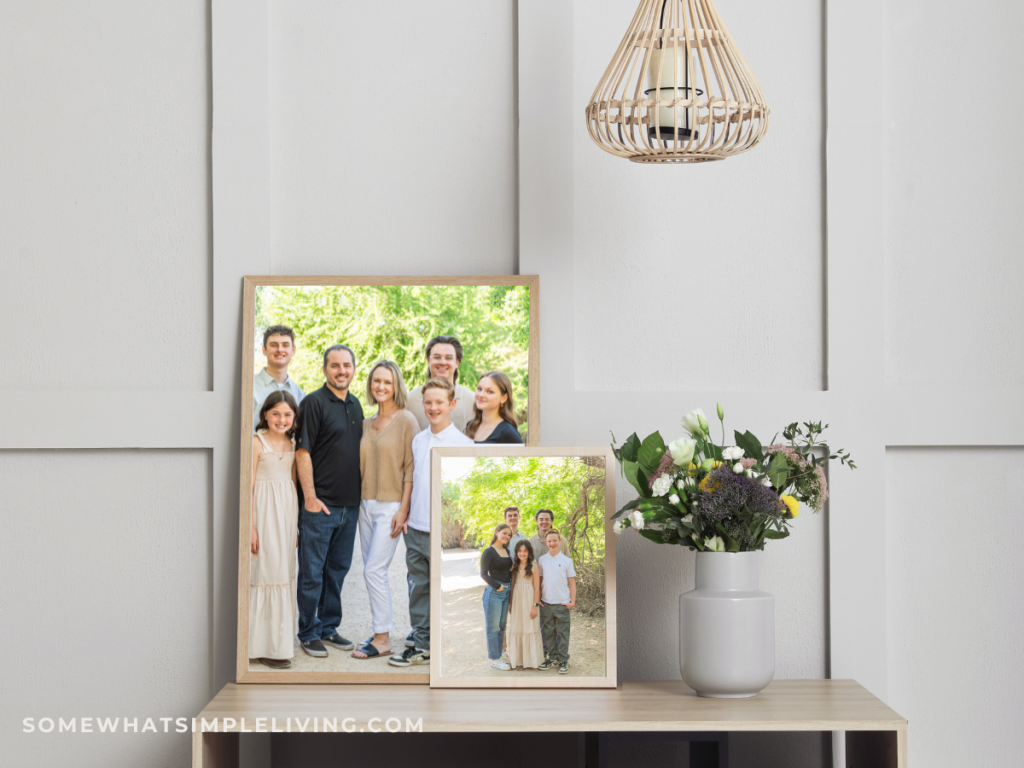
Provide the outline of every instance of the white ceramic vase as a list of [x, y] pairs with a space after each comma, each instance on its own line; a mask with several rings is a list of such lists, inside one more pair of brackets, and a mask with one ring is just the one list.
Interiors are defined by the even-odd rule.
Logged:
[[680, 665], [683, 680], [701, 696], [719, 698], [741, 698], [754, 696], [771, 682], [774, 672], [775, 657], [774, 596], [758, 589], [758, 570], [759, 552], [721, 553], [714, 552], [696, 552], [695, 589], [680, 596]]

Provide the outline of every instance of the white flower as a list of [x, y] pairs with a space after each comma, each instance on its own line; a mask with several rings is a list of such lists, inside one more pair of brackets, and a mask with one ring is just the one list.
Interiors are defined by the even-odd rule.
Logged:
[[761, 479], [761, 484], [766, 487], [772, 487], [772, 483], [770, 479], [767, 477], [765, 477]]
[[714, 552], [725, 552], [725, 545], [723, 540], [719, 536], [715, 536], [705, 540], [704, 543], [706, 550]]
[[636, 510], [631, 513], [630, 517], [633, 527], [639, 530], [644, 528], [644, 520], [641, 510]]
[[743, 457], [744, 451], [740, 446], [731, 446], [723, 449], [722, 454], [723, 460], [728, 461], [736, 461]]
[[702, 418], [705, 426], [707, 424], [706, 417], [702, 410], [698, 408], [685, 415], [682, 420], [684, 428], [692, 435], [700, 435], [706, 433], [706, 429], [702, 426], [701, 422]]
[[693, 515], [689, 514], [681, 518], [682, 522], [687, 523], [692, 523]]
[[613, 526], [613, 530], [616, 535], [621, 534], [622, 530], [624, 529], [625, 525], [623, 520], [620, 519], [615, 521]]
[[743, 474], [747, 477], [749, 478], [753, 478], [753, 471], [750, 469], [746, 469]]
[[668, 447], [673, 461], [678, 466], [686, 466], [693, 458], [696, 446], [696, 440], [691, 438], [680, 438], [670, 443]]
[[735, 474], [741, 474], [745, 471], [742, 463], [738, 462], [733, 465], [732, 469]]
[[685, 487], [687, 483], [688, 478], [684, 477], [680, 477], [676, 483], [676, 487], [681, 489]]
[[680, 497], [676, 494], [672, 493], [669, 497], [669, 502], [673, 504], [678, 504], [680, 501]]
[[652, 491], [654, 495], [659, 497], [667, 494], [671, 490], [673, 482], [671, 475], [664, 473], [655, 480], [652, 486]]

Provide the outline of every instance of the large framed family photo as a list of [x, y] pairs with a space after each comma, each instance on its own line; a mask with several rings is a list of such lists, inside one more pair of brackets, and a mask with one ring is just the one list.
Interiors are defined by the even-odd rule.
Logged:
[[489, 445], [521, 447], [539, 442], [537, 276], [436, 277], [273, 277], [244, 278], [238, 598], [237, 681], [247, 683], [428, 683], [430, 658], [430, 448], [434, 445]]
[[431, 626], [433, 633], [430, 674], [430, 686], [460, 688], [601, 688], [617, 686], [616, 655], [615, 542], [611, 518], [615, 501], [615, 461], [609, 447], [553, 447], [467, 446], [434, 448], [431, 464], [432, 486]]

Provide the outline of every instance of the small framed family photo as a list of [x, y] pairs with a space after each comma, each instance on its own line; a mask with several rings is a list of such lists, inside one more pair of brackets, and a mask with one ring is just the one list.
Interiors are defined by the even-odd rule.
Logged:
[[489, 276], [481, 277], [249, 277], [244, 279], [238, 598], [237, 681], [245, 683], [429, 683], [430, 656], [430, 448], [433, 444], [530, 446], [539, 440], [537, 309], [537, 276]]
[[431, 647], [430, 678], [431, 687], [520, 688], [601, 688], [617, 686], [616, 659], [615, 542], [611, 518], [615, 503], [614, 458], [608, 447], [583, 448], [470, 446], [433, 448], [432, 471]]

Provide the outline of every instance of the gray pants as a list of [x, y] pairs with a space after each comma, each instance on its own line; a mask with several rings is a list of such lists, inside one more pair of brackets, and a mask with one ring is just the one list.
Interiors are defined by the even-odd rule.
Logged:
[[410, 527], [405, 535], [406, 555], [409, 589], [409, 611], [415, 647], [424, 650], [430, 650], [430, 533], [417, 530]]
[[564, 605], [543, 603], [540, 610], [543, 648], [547, 659], [557, 663], [568, 662], [569, 658], [570, 618], [570, 609]]

